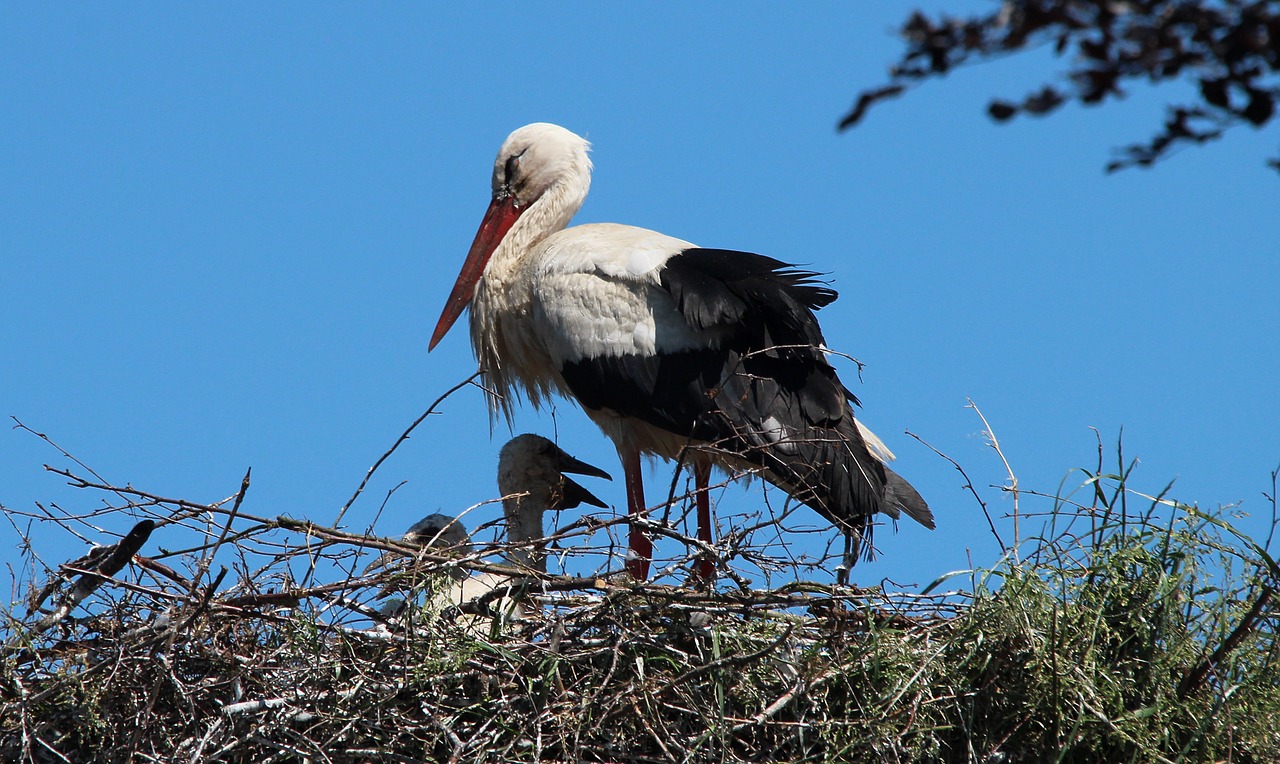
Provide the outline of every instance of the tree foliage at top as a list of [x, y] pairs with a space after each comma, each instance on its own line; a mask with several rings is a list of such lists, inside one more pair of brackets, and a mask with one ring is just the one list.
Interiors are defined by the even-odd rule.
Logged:
[[[1017, 101], [994, 99], [987, 108], [994, 120], [1004, 122], [1019, 114], [1044, 115], [1073, 100], [1089, 105], [1124, 96], [1125, 83], [1144, 79], [1153, 83], [1182, 78], [1197, 84], [1200, 100], [1190, 105], [1169, 104], [1166, 121], [1150, 141], [1127, 146], [1107, 166], [1108, 173], [1125, 167], [1152, 165], [1183, 145], [1198, 144], [1218, 138], [1229, 128], [1245, 124], [1260, 128], [1274, 119], [1280, 94], [1280, 0], [1006, 0], [997, 11], [980, 17], [931, 19], [916, 11], [900, 29], [908, 47], [883, 86], [862, 92], [839, 126], [842, 131], [857, 124], [873, 104], [903, 93], [909, 86], [942, 75], [963, 64], [980, 62], [1043, 44], [1051, 44], [1059, 57], [1074, 51], [1074, 62], [1060, 82], [1049, 84]], [[1280, 172], [1279, 157], [1268, 159], [1268, 164]]]

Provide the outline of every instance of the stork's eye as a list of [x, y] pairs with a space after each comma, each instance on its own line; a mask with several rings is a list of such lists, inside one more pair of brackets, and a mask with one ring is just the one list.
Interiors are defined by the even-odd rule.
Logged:
[[505, 164], [504, 171], [504, 179], [507, 184], [513, 183], [514, 179], [518, 172], [520, 159], [524, 151], [508, 158]]

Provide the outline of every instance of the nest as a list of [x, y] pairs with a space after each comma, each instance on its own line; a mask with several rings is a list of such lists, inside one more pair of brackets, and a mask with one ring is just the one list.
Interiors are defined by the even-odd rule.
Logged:
[[[1054, 499], [1039, 538], [1024, 540], [993, 566], [964, 575], [965, 590], [899, 593], [790, 580], [759, 589], [739, 573], [712, 590], [636, 581], [607, 574], [536, 574], [492, 562], [495, 548], [450, 551], [290, 519], [254, 517], [241, 506], [249, 479], [232, 498], [212, 504], [170, 499], [61, 472], [76, 486], [107, 500], [106, 514], [141, 518], [119, 541], [33, 578], [23, 612], [7, 613], [0, 677], [0, 759], [17, 762], [528, 761], [643, 762], [696, 761], [1273, 761], [1280, 752], [1280, 692], [1273, 588], [1280, 575], [1265, 549], [1237, 535], [1223, 517], [1161, 500], [1137, 518], [1122, 508], [1123, 480], [1084, 507]], [[453, 581], [480, 571], [507, 576], [507, 584], [464, 604], [441, 600]], [[556, 531], [562, 550], [613, 527], [600, 518]], [[524, 618], [507, 618], [503, 602], [525, 602]]]

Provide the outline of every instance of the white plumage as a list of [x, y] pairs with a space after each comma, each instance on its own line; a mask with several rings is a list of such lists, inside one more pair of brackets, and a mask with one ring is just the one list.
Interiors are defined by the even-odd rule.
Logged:
[[[550, 440], [534, 434], [523, 434], [512, 439], [500, 451], [497, 484], [501, 493], [506, 531], [504, 561], [515, 568], [538, 573], [546, 573], [543, 520], [546, 510], [570, 509], [585, 503], [604, 508], [604, 502], [570, 478], [568, 474], [582, 474], [611, 479], [607, 473], [566, 453]], [[474, 603], [491, 592], [520, 582], [522, 576], [481, 571], [469, 576], [462, 574], [451, 578], [435, 596], [431, 604], [438, 609]], [[461, 521], [448, 515], [432, 514], [415, 523], [404, 536], [406, 540], [457, 553], [471, 554], [472, 546]], [[503, 620], [524, 618], [528, 612], [522, 598], [503, 596], [488, 604], [488, 608]], [[471, 620], [472, 626], [487, 632], [488, 618]]]
[[[756, 254], [707, 249], [652, 231], [619, 224], [592, 224], [566, 228], [589, 191], [592, 169], [586, 140], [558, 126], [537, 122], [514, 131], [505, 141], [494, 164], [491, 202], [430, 342], [433, 349], [469, 303], [472, 344], [491, 391], [490, 412], [511, 419], [515, 401], [524, 396], [536, 408], [554, 392], [575, 399], [616, 445], [626, 472], [629, 511], [635, 516], [645, 511], [639, 463], [641, 452], [675, 460], [690, 446], [698, 488], [699, 537], [711, 542], [707, 475], [712, 463], [732, 469], [751, 468], [835, 522], [849, 539], [849, 554], [869, 553], [870, 516], [879, 511], [896, 518], [902, 510], [932, 528], [932, 514], [915, 490], [881, 463], [893, 454], [854, 418], [850, 402], [856, 402], [829, 365], [814, 311], [835, 299], [835, 292], [817, 284], [815, 275]], [[628, 569], [639, 578], [646, 578], [652, 543], [633, 522]], [[711, 578], [711, 564], [703, 559], [696, 569], [703, 579]]]

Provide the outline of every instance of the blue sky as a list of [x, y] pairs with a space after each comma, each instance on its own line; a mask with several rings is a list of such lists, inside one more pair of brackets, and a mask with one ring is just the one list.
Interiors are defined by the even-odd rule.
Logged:
[[[707, 246], [752, 250], [827, 272], [842, 298], [820, 313], [830, 345], [866, 363], [861, 383], [845, 365], [866, 421], [900, 456], [896, 466], [934, 505], [939, 531], [909, 526], [878, 536], [882, 557], [856, 570], [855, 581], [928, 582], [948, 571], [993, 562], [999, 551], [954, 468], [902, 433], [908, 428], [962, 464], [999, 513], [1011, 507], [994, 489], [1006, 475], [966, 400], [975, 400], [991, 423], [1023, 487], [1052, 492], [1096, 459], [1095, 428], [1111, 453], [1123, 427], [1125, 456], [1140, 458], [1136, 486], [1207, 506], [1241, 502], [1244, 529], [1266, 536], [1268, 473], [1280, 463], [1278, 379], [1280, 180], [1262, 161], [1277, 150], [1277, 134], [1244, 128], [1205, 148], [1186, 150], [1151, 171], [1101, 172], [1112, 147], [1149, 138], [1162, 119], [1161, 99], [1186, 93], [1180, 86], [1138, 90], [1122, 103], [996, 126], [983, 115], [988, 96], [1020, 96], [1067, 66], [1043, 53], [965, 70], [874, 110], [860, 128], [838, 135], [833, 128], [861, 88], [877, 85], [901, 48], [893, 33], [910, 5], [774, 6], [715, 3], [663, 8], [584, 4], [490, 8], [433, 5], [135, 4], [126, 7], [6, 5], [0, 20], [0, 412], [45, 433], [111, 481], [202, 502], [230, 496], [250, 465], [254, 479], [244, 511], [330, 521], [373, 462], [435, 397], [475, 369], [465, 332], [457, 329], [429, 356], [426, 343], [488, 200], [488, 175], [496, 149], [511, 130], [530, 121], [556, 121], [594, 141], [595, 183], [577, 222], [612, 221], [645, 226]], [[385, 465], [346, 521], [355, 530], [372, 523], [386, 492], [401, 483], [375, 528], [394, 535], [428, 511], [454, 512], [497, 495], [493, 470], [506, 428], [491, 433], [478, 390], [451, 398]], [[40, 466], [67, 462], [28, 432], [0, 428], [0, 504], [25, 511], [42, 502], [81, 512], [97, 504]], [[574, 406], [562, 402], [553, 418], [524, 410], [516, 430], [556, 434], [567, 450], [614, 473], [615, 483], [590, 487], [614, 506], [626, 506], [614, 449]], [[32, 527], [36, 549], [51, 563], [80, 554], [82, 543], [53, 527]], [[759, 507], [760, 483], [717, 495], [722, 517]], [[659, 465], [648, 482], [655, 497], [671, 478]], [[105, 530], [126, 531], [131, 519], [100, 519]], [[925, 8], [988, 8], [986, 3], [933, 3]], [[19, 550], [8, 545], [0, 563], [17, 565]]]

